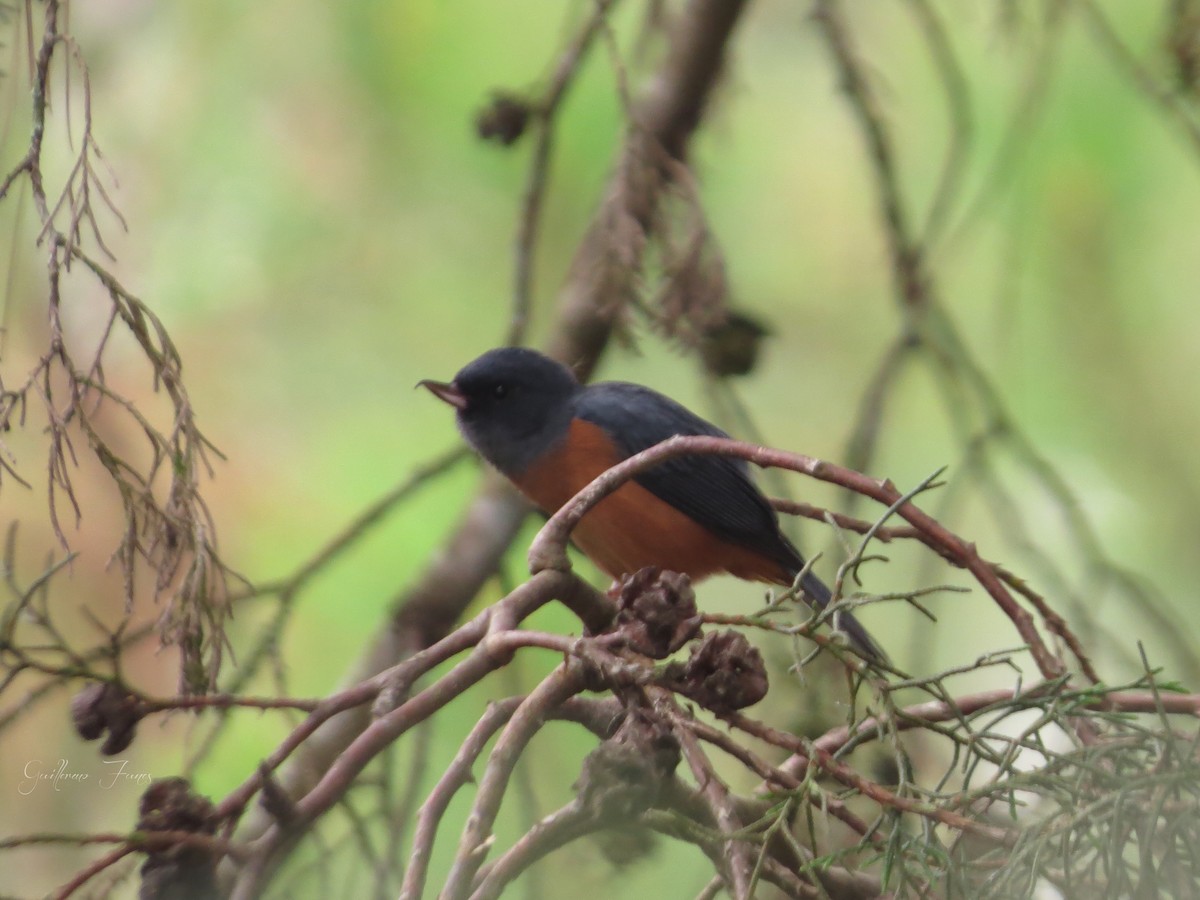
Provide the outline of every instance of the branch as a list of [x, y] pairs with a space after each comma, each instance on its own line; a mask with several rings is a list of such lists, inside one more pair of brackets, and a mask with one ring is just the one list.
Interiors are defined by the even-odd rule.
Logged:
[[520, 705], [498, 740], [490, 756], [454, 860], [441, 895], [448, 900], [467, 900], [476, 874], [492, 843], [492, 828], [513, 771], [528, 742], [560, 704], [583, 689], [585, 681], [580, 666], [563, 664], [544, 680]]
[[[855, 491], [889, 508], [905, 497], [889, 480], [879, 480], [816, 458], [757, 446], [724, 438], [700, 436], [675, 436], [627, 459], [602, 473], [553, 515], [533, 541], [528, 555], [531, 572], [570, 569], [565, 547], [571, 532], [588, 510], [636, 475], [666, 460], [690, 454], [709, 454], [741, 459], [760, 465], [784, 468]], [[973, 545], [958, 537], [909, 501], [899, 505], [895, 512], [920, 532], [920, 540], [954, 564], [969, 571], [1009, 617], [1047, 681], [1065, 674], [1065, 664], [1045, 645], [1028, 612], [1022, 609], [996, 574], [994, 566], [981, 559]]]

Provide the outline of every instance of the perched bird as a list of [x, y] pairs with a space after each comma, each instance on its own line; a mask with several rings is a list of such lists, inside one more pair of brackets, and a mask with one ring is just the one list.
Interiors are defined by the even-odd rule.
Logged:
[[[419, 383], [457, 410], [457, 424], [468, 443], [544, 512], [552, 515], [598, 475], [619, 462], [674, 435], [729, 436], [668, 397], [646, 387], [621, 381], [581, 385], [568, 368], [538, 352], [522, 348], [501, 348], [487, 352], [460, 370], [451, 383], [426, 380]], [[573, 531], [572, 540], [600, 569], [615, 579], [651, 565], [686, 574], [694, 580], [726, 572], [743, 579], [790, 586], [806, 562], [780, 529], [774, 509], [752, 480], [745, 461], [705, 454], [672, 458], [639, 474], [600, 502], [584, 516]], [[881, 660], [886, 657], [860, 624], [848, 612], [839, 616], [841, 627], [865, 655]], [[807, 599], [822, 608], [831, 600], [829, 588], [809, 570], [800, 582]]]

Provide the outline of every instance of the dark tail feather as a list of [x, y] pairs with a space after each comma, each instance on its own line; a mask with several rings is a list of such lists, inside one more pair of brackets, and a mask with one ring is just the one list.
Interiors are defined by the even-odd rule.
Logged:
[[[866, 630], [848, 610], [837, 614], [834, 620], [838, 628], [848, 634], [852, 642], [863, 655], [877, 662], [887, 662], [888, 656], [871, 637]], [[806, 596], [818, 606], [823, 609], [827, 607], [832, 598], [831, 590], [810, 570], [805, 572], [801, 580], [801, 586]]]

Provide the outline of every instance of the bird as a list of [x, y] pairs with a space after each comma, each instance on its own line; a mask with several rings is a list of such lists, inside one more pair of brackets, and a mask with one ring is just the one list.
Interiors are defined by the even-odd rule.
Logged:
[[[417, 383], [456, 410], [457, 425], [466, 442], [545, 514], [552, 515], [600, 474], [624, 459], [676, 435], [730, 436], [663, 393], [641, 385], [617, 381], [581, 384], [568, 367], [530, 348], [505, 347], [489, 350], [462, 368], [449, 383], [426, 379]], [[649, 566], [686, 574], [694, 581], [722, 572], [746, 580], [791, 587], [798, 575], [805, 600], [819, 609], [827, 606], [833, 596], [781, 529], [775, 510], [755, 483], [744, 460], [700, 454], [671, 458], [636, 475], [584, 515], [573, 531], [572, 541], [597, 567], [616, 581]], [[878, 662], [887, 658], [879, 646], [849, 612], [838, 615], [838, 624], [861, 654]]]

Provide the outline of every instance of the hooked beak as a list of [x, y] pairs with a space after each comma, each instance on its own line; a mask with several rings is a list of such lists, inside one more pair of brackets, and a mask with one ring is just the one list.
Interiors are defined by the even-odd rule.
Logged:
[[465, 409], [468, 404], [467, 398], [458, 387], [451, 383], [445, 383], [426, 379], [419, 382], [415, 387], [424, 387], [440, 399], [460, 411]]

